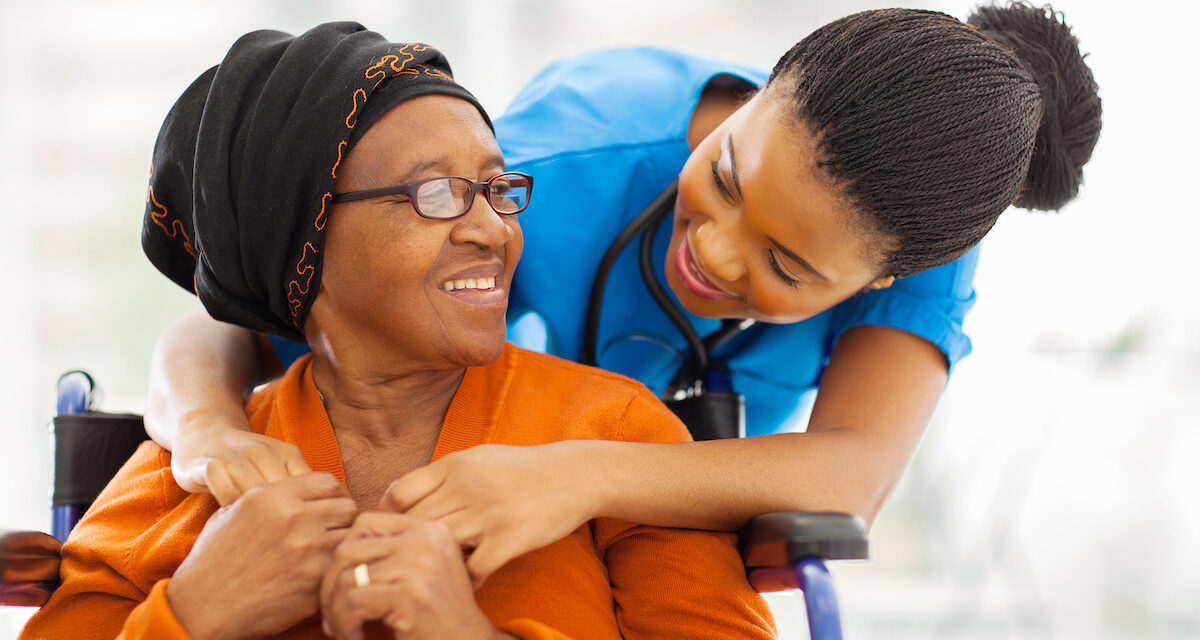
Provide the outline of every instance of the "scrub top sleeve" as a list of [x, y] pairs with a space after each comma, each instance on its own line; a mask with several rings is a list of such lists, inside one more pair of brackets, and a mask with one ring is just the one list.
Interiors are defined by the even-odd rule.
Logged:
[[971, 351], [971, 343], [963, 330], [963, 321], [968, 310], [974, 305], [975, 295], [972, 284], [980, 249], [976, 247], [954, 262], [897, 280], [888, 288], [871, 291], [846, 301], [837, 307], [827, 352], [831, 353], [833, 345], [843, 332], [857, 326], [867, 325], [891, 327], [903, 330], [929, 341], [940, 349], [946, 357], [949, 371]]
[[285, 371], [300, 357], [309, 353], [310, 349], [307, 344], [294, 342], [274, 335], [269, 335], [270, 340], [278, 355]]

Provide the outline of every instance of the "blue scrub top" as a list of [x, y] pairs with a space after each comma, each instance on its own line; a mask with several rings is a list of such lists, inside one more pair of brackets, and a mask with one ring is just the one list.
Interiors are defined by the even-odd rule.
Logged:
[[[509, 298], [510, 341], [575, 361], [580, 357], [587, 304], [595, 270], [612, 239], [677, 177], [690, 153], [685, 132], [703, 89], [714, 76], [728, 74], [760, 86], [768, 77], [768, 71], [656, 48], [634, 48], [591, 52], [551, 64], [521, 89], [506, 112], [495, 120], [496, 134], [509, 169], [534, 175], [535, 190], [528, 209], [519, 215], [526, 244]], [[798, 429], [838, 335], [857, 325], [878, 325], [902, 329], [930, 341], [943, 351], [951, 367], [972, 348], [962, 329], [963, 318], [975, 300], [971, 284], [978, 256], [978, 247], [955, 262], [896, 281], [892, 287], [862, 294], [806, 321], [789, 325], [758, 325], [714, 352], [713, 358], [725, 361], [732, 371], [734, 388], [745, 395], [747, 436]], [[598, 344], [598, 366], [638, 379], [659, 394], [670, 381], [687, 352], [684, 339], [650, 297], [638, 269], [636, 240], [622, 254], [611, 273], [602, 308]], [[669, 217], [654, 244], [654, 265], [663, 265], [670, 234]], [[685, 313], [701, 336], [718, 329], [721, 322]], [[305, 349], [276, 338], [275, 343], [285, 364]]]

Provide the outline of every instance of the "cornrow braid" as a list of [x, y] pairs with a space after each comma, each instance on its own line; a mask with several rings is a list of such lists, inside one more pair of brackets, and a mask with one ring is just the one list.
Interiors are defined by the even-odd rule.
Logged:
[[[823, 26], [787, 52], [774, 68], [766, 86], [792, 102], [799, 118], [817, 140], [817, 164], [863, 216], [867, 231], [879, 235], [883, 248], [881, 274], [904, 276], [955, 260], [979, 242], [1009, 205], [1056, 209], [1076, 195], [1084, 165], [1099, 133], [1099, 102], [1094, 84], [1067, 26], [1046, 11], [1018, 3], [1008, 7], [987, 9], [977, 28], [935, 11], [894, 9], [860, 12]], [[1062, 109], [1056, 101], [1065, 96], [1091, 98], [1094, 107]], [[1045, 73], [1046, 60], [1025, 61], [1045, 51], [1056, 72]], [[1064, 150], [1064, 138], [1074, 143]]]

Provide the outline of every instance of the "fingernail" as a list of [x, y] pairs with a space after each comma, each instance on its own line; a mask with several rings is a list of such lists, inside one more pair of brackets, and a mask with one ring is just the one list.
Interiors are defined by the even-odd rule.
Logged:
[[333, 637], [333, 633], [331, 629], [327, 620], [322, 619], [322, 628], [323, 634], [327, 637]]

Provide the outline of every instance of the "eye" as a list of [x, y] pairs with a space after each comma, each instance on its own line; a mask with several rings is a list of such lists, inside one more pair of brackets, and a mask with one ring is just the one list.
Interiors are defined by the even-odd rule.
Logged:
[[509, 191], [512, 187], [508, 178], [502, 178], [494, 180], [490, 183], [490, 187], [492, 195], [503, 195]]
[[768, 262], [772, 269], [785, 284], [793, 288], [801, 286], [804, 282], [789, 275], [784, 271], [774, 254], [769, 248], [766, 252]]
[[732, 204], [734, 201], [732, 194], [725, 185], [720, 175], [718, 168], [718, 162], [714, 160], [711, 164], [712, 173], [715, 185], [722, 194], [724, 198]]

